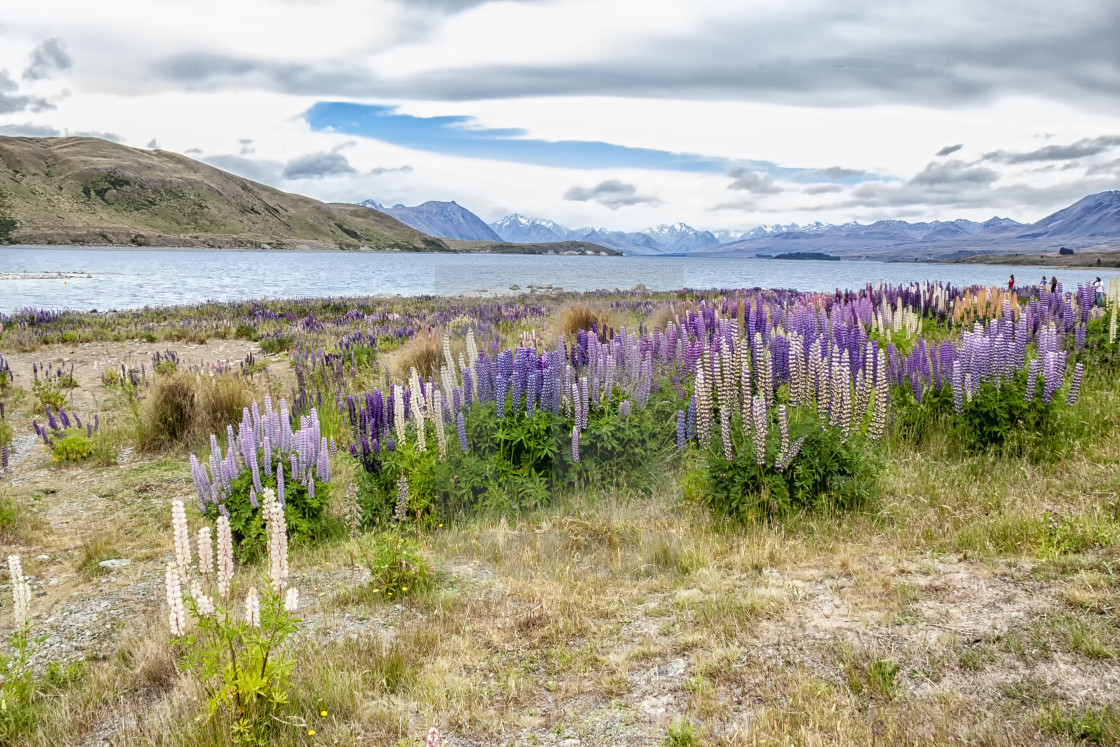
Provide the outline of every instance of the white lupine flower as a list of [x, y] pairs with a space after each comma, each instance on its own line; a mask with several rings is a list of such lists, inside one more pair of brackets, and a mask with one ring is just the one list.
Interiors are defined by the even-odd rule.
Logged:
[[181, 582], [185, 583], [191, 563], [191, 553], [188, 527], [183, 501], [175, 498], [172, 502], [172, 525], [176, 563], [178, 565]]
[[268, 555], [269, 577], [273, 590], [279, 592], [285, 588], [288, 576], [288, 552], [286, 522], [283, 510], [280, 506], [275, 494], [271, 488], [266, 488], [263, 495], [262, 513], [266, 522], [266, 530], [268, 545]]
[[196, 604], [199, 615], [204, 616], [209, 616], [213, 614], [215, 610], [212, 599], [208, 595], [204, 595], [198, 581], [191, 581], [190, 593]]
[[255, 587], [251, 587], [247, 593], [245, 605], [246, 611], [246, 621], [250, 627], [256, 628], [260, 628], [260, 607], [258, 595]]
[[213, 546], [210, 527], [203, 527], [199, 530], [197, 543], [199, 559], [199, 568], [201, 573], [206, 576], [213, 572], [214, 567]]
[[230, 583], [233, 575], [233, 558], [232, 535], [228, 517], [220, 516], [217, 521], [217, 532], [218, 550], [217, 554], [218, 568], [218, 586], [219, 594], [223, 599], [228, 595]]
[[22, 628], [30, 618], [30, 607], [31, 591], [30, 586], [24, 577], [20, 557], [14, 554], [8, 556], [8, 566], [11, 579], [13, 602], [13, 617], [17, 628]]
[[284, 608], [286, 612], [294, 612], [298, 609], [299, 596], [299, 592], [297, 588], [293, 587], [288, 589], [285, 599]]
[[165, 592], [169, 610], [169, 627], [172, 637], [180, 637], [185, 633], [186, 615], [182, 600], [180, 577], [180, 570], [175, 562], [168, 562], [165, 578]]

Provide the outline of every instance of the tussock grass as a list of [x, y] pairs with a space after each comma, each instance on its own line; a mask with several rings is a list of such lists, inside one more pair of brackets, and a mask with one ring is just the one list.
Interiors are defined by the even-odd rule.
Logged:
[[243, 409], [251, 404], [253, 397], [252, 385], [245, 379], [231, 374], [223, 374], [210, 377], [196, 376], [180, 373], [158, 376], [149, 394], [140, 407], [135, 427], [137, 447], [143, 451], [157, 451], [205, 442], [211, 433], [222, 433], [227, 425], [236, 423], [241, 419]]
[[561, 336], [573, 338], [580, 331], [590, 332], [594, 328], [598, 330], [598, 335], [601, 341], [605, 341], [608, 328], [616, 326], [615, 316], [604, 310], [599, 309], [586, 304], [572, 303], [561, 308], [558, 313], [555, 326]]

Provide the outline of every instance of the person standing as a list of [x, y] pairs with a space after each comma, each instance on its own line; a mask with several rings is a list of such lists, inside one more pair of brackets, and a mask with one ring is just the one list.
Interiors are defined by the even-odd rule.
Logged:
[[1058, 282], [1056, 276], [1052, 276], [1050, 282], [1050, 293], [1056, 293], [1057, 286]]
[[1015, 278], [1012, 273], [1009, 280], [1007, 284], [1009, 292], [1014, 292], [1015, 288]]
[[1104, 286], [1101, 278], [1098, 276], [1095, 281], [1094, 284], [1095, 297], [1096, 305], [1100, 306], [1104, 306]]

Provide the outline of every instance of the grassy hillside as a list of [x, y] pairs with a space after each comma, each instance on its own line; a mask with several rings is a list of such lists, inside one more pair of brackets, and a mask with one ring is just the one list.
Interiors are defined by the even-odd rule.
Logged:
[[441, 239], [429, 237], [376, 210], [347, 204], [328, 204], [249, 181], [175, 153], [140, 150], [94, 138], [0, 138], [0, 242], [39, 244], [202, 246], [225, 248], [270, 246], [274, 248], [415, 251], [448, 251]]
[[1056, 253], [1032, 254], [983, 254], [949, 260], [947, 262], [959, 264], [986, 264], [1060, 267], [1120, 267], [1120, 250], [1110, 251], [1078, 251], [1074, 254], [1063, 256]]
[[518, 243], [483, 241], [471, 241], [446, 239], [444, 240], [454, 251], [463, 251], [489, 253], [521, 253], [571, 255], [596, 255], [623, 256], [621, 252], [596, 244], [578, 241], [564, 241], [533, 243], [524, 244]]

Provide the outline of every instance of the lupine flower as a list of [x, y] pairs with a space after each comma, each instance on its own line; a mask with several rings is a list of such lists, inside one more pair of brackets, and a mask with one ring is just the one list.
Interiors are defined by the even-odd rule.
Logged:
[[580, 439], [579, 434], [580, 430], [578, 424], [574, 426], [573, 424], [571, 446], [571, 455], [573, 463], [579, 463], [580, 459]]
[[293, 587], [288, 589], [285, 597], [284, 608], [286, 612], [293, 612], [297, 611], [299, 600], [299, 592], [297, 588]]
[[211, 529], [207, 526], [199, 529], [197, 542], [199, 561], [199, 568], [201, 573], [206, 576], [213, 572], [214, 564], [213, 549], [211, 535]]
[[765, 400], [762, 396], [755, 398], [752, 403], [754, 432], [754, 440], [756, 461], [759, 466], [765, 464], [766, 450], [766, 439], [768, 428], [768, 419]]
[[228, 516], [219, 516], [217, 523], [217, 563], [218, 571], [217, 578], [219, 594], [222, 598], [227, 597], [234, 570], [233, 561], [233, 547], [231, 527]]
[[619, 415], [622, 417], [628, 417], [631, 413], [631, 404], [629, 400], [623, 400], [619, 405]]
[[169, 610], [169, 627], [172, 637], [178, 637], [185, 634], [186, 615], [182, 600], [180, 577], [180, 570], [173, 561], [168, 563], [165, 575], [165, 595]]
[[441, 738], [439, 730], [433, 726], [429, 731], [426, 738], [425, 747], [438, 747], [441, 742]]
[[726, 461], [732, 461], [733, 455], [731, 436], [730, 418], [727, 408], [720, 408], [721, 432], [721, 436], [724, 456]]
[[286, 522], [283, 509], [281, 509], [274, 493], [270, 488], [266, 488], [264, 494], [264, 507], [263, 514], [266, 525], [266, 529], [268, 553], [268, 573], [271, 585], [274, 591], [278, 592], [283, 590], [286, 585], [288, 576], [288, 555]]
[[172, 504], [172, 523], [174, 546], [176, 562], [179, 568], [180, 577], [184, 583], [187, 579], [187, 575], [191, 562], [191, 553], [189, 535], [184, 507], [181, 499], [173, 499]]
[[30, 617], [30, 609], [31, 591], [29, 583], [25, 580], [19, 555], [11, 554], [7, 559], [11, 583], [13, 602], [13, 617], [17, 630], [25, 627]]
[[778, 419], [780, 439], [779, 454], [785, 454], [789, 449], [789, 431], [787, 409], [784, 404], [778, 406]]
[[1072, 407], [1078, 399], [1082, 381], [1084, 369], [1084, 364], [1079, 362], [1075, 367], [1069, 392], [1067, 397], [1066, 404]]
[[466, 434], [465, 420], [463, 412], [461, 410], [457, 415], [456, 421], [459, 444], [462, 452], [468, 452], [468, 446]]
[[399, 523], [403, 523], [407, 517], [409, 497], [408, 488], [408, 482], [406, 476], [402, 473], [399, 478], [397, 483], [398, 489], [398, 498], [396, 512], [396, 518]]
[[245, 619], [247, 624], [253, 628], [260, 628], [260, 605], [257, 591], [255, 587], [250, 587], [247, 594], [245, 604]]
[[678, 410], [677, 415], [677, 445], [679, 451], [684, 451], [687, 442], [686, 437], [686, 414], [684, 410]]

